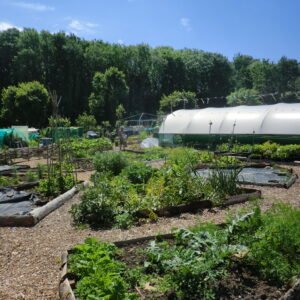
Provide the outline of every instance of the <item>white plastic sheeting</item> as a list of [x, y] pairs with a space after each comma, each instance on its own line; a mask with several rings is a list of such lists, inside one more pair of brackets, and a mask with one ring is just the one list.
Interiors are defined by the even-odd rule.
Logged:
[[163, 122], [159, 131], [160, 134], [196, 134], [200, 135], [211, 134], [257, 134], [300, 135], [300, 104], [291, 104], [279, 103], [274, 105], [246, 106], [242, 106], [222, 108], [210, 108], [187, 110], [178, 110], [168, 115]]

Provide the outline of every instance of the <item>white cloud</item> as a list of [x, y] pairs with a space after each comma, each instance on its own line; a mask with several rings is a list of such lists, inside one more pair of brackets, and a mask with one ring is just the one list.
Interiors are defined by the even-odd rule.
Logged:
[[41, 12], [48, 11], [54, 11], [55, 9], [54, 7], [45, 5], [43, 4], [38, 3], [20, 2], [14, 2], [11, 4], [18, 7], [27, 9]]
[[94, 29], [98, 27], [98, 24], [96, 24], [89, 22], [84, 22], [74, 19], [72, 19], [68, 25], [69, 30], [74, 33], [85, 33], [90, 34], [95, 33], [95, 31]]
[[22, 28], [16, 26], [10, 23], [6, 22], [0, 22], [0, 31], [3, 31], [7, 30], [11, 28], [15, 28], [19, 30], [20, 31], [22, 31]]
[[182, 17], [180, 20], [181, 25], [188, 31], [191, 31], [192, 29], [192, 27], [190, 23], [190, 19], [185, 17]]

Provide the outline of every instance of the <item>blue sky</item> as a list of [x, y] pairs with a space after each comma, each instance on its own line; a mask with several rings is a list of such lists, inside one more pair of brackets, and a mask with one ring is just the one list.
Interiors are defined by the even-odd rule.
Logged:
[[78, 1], [39, 0], [37, 3], [33, 0], [0, 0], [0, 31], [13, 26], [20, 28], [29, 27], [39, 30], [43, 29], [53, 32], [61, 31], [71, 32], [86, 39], [101, 39], [107, 42], [125, 44], [124, 45], [146, 43], [153, 47], [162, 45], [171, 46], [177, 49], [186, 48], [193, 48], [220, 53], [231, 59], [237, 53], [248, 54], [258, 58], [268, 58], [276, 62], [282, 55], [300, 60], [300, 23], [299, 19], [300, 5], [300, 0], [92, 0]]

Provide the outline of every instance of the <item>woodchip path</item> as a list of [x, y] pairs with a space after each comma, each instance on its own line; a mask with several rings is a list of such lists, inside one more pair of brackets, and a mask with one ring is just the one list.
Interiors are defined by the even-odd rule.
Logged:
[[[248, 204], [242, 204], [233, 206], [225, 210], [204, 211], [202, 214], [185, 214], [178, 218], [162, 218], [155, 224], [146, 224], [126, 230], [120, 230], [116, 229], [96, 231], [89, 229], [77, 229], [72, 226], [72, 221], [69, 212], [72, 204], [79, 201], [79, 195], [76, 195], [72, 200], [52, 213], [33, 228], [0, 228], [0, 300], [21, 299], [32, 299], [36, 300], [51, 299], [58, 299], [58, 284], [59, 276], [60, 256], [63, 251], [78, 243], [83, 242], [86, 237], [93, 236], [105, 241], [112, 241], [128, 239], [161, 233], [166, 233], [175, 227], [187, 227], [204, 221], [211, 220], [215, 222], [222, 222], [228, 211], [234, 211]], [[300, 179], [288, 190], [280, 188], [265, 187], [261, 187], [265, 200], [261, 201], [261, 207], [265, 209], [269, 208], [274, 202], [279, 200], [300, 207]], [[295, 172], [300, 176], [300, 167], [293, 167]]]

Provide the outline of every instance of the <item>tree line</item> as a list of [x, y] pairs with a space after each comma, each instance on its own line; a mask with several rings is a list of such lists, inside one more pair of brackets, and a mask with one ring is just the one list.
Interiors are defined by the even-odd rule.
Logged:
[[[169, 111], [174, 108], [202, 106], [220, 106], [240, 104], [271, 103], [275, 97], [268, 95], [264, 97], [260, 95], [276, 92], [276, 101], [299, 101], [300, 80], [299, 61], [283, 57], [276, 63], [266, 59], [259, 60], [247, 55], [237, 54], [231, 63], [224, 55], [193, 49], [176, 50], [170, 47], [160, 47], [152, 48], [145, 44], [130, 46], [106, 43], [100, 40], [89, 41], [61, 32], [52, 34], [47, 31], [38, 32], [33, 29], [26, 29], [21, 32], [14, 28], [0, 32], [0, 80], [1, 102], [0, 126], [24, 124], [41, 127], [47, 125], [48, 119], [52, 114], [49, 92], [54, 91], [60, 96], [59, 115], [69, 118], [72, 122], [85, 112], [94, 115], [98, 123], [105, 121], [113, 123], [117, 120], [120, 109], [130, 114], [143, 112], [155, 113], [160, 110]], [[208, 104], [198, 100], [214, 97]]]

